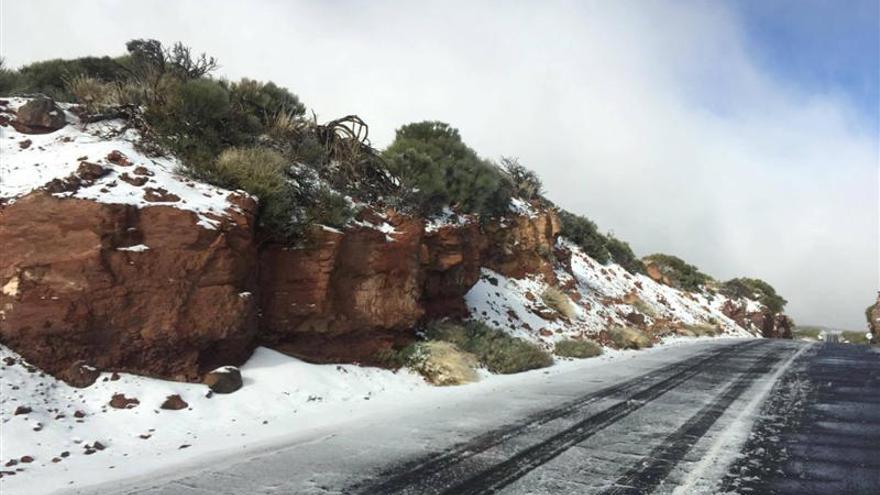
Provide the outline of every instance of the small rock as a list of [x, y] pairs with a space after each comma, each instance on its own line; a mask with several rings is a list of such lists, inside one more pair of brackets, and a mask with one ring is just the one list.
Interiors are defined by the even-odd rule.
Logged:
[[113, 150], [107, 155], [106, 159], [111, 163], [121, 166], [129, 166], [133, 164], [124, 154], [117, 150]]
[[51, 462], [56, 463], [62, 462], [60, 461], [63, 460], [59, 457], [56, 457], [52, 458]]
[[151, 438], [151, 435], [149, 434], [142, 434], [138, 437], [145, 440]]
[[28, 139], [26, 139], [22, 141], [18, 142], [20, 149], [25, 149], [29, 148], [32, 143], [32, 140]]
[[28, 414], [33, 411], [30, 407], [26, 406], [19, 406], [14, 410], [14, 415], [19, 415]]
[[92, 446], [95, 450], [97, 450], [101, 451], [105, 449], [106, 448], [101, 442], [97, 441], [95, 441]]
[[86, 413], [80, 410], [78, 410], [74, 412], [74, 417], [77, 418], [84, 418], [86, 415]]
[[137, 166], [133, 171], [134, 176], [135, 175], [142, 176], [153, 176], [154, 174], [153, 172], [146, 168], [142, 166]]
[[233, 366], [224, 366], [206, 374], [203, 380], [204, 384], [208, 385], [211, 390], [216, 393], [231, 393], [236, 391], [242, 387], [242, 380], [240, 372], [238, 368]]
[[23, 463], [31, 463], [34, 461], [34, 457], [33, 457], [29, 455], [25, 455], [20, 458], [20, 462]]
[[116, 381], [120, 379], [120, 375], [116, 372], [113, 372], [110, 377], [111, 382], [112, 381]]
[[118, 393], [113, 395], [109, 404], [111, 407], [119, 409], [128, 409], [136, 407], [139, 403], [139, 400], [135, 398], [127, 398], [124, 394]]
[[110, 173], [110, 169], [104, 167], [98, 164], [85, 161], [81, 161], [76, 173], [82, 180], [94, 181]]
[[145, 192], [143, 197], [145, 201], [152, 202], [176, 202], [180, 200], [180, 197], [174, 194], [169, 192], [163, 188], [156, 188], [148, 187], [144, 189]]
[[190, 447], [192, 445], [188, 444], [184, 444], [180, 446], [179, 449], [185, 449]]
[[60, 454], [60, 457], [65, 458], [69, 457], [70, 453], [69, 451], [65, 451]]
[[136, 187], [142, 186], [148, 182], [148, 178], [143, 176], [139, 177], [133, 177], [124, 172], [123, 174], [119, 176], [119, 179]]
[[174, 394], [167, 397], [160, 407], [161, 409], [170, 410], [179, 410], [184, 409], [188, 407], [188, 403], [183, 400], [178, 394]]
[[66, 125], [66, 119], [63, 111], [51, 98], [41, 97], [32, 100], [21, 106], [17, 111], [17, 118], [10, 123], [18, 132], [29, 134], [42, 134], [54, 132]]
[[11, 467], [16, 465], [20, 462], [16, 459], [10, 459], [6, 464], [5, 462], [5, 467]]
[[85, 361], [77, 361], [70, 366], [67, 370], [62, 371], [59, 377], [71, 386], [78, 388], [84, 388], [93, 385], [100, 375], [100, 371], [96, 368], [87, 364]]

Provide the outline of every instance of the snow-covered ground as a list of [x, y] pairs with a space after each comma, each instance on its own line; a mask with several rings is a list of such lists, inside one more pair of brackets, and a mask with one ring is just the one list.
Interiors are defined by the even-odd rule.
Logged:
[[[394, 371], [350, 365], [313, 365], [261, 347], [241, 369], [245, 387], [231, 395], [209, 394], [205, 385], [166, 381], [125, 374], [104, 373], [93, 386], [78, 390], [21, 363], [19, 355], [0, 345], [0, 437], [0, 462], [19, 461], [16, 465], [1, 468], [0, 489], [4, 495], [34, 495], [136, 476], [188, 462], [253, 449], [324, 428], [369, 418], [373, 419], [408, 406], [434, 400], [441, 402], [501, 387], [543, 379], [550, 375], [606, 367], [640, 354], [657, 352], [665, 348], [709, 340], [677, 337], [666, 339], [661, 345], [646, 351], [607, 351], [602, 357], [584, 360], [560, 360], [551, 368], [513, 375], [492, 375], [484, 371], [480, 382], [457, 387], [438, 388], [426, 384], [421, 377], [406, 370]], [[116, 410], [108, 405], [114, 393], [139, 400], [137, 407]], [[166, 397], [177, 393], [189, 406], [181, 410], [159, 409]], [[20, 406], [29, 407], [31, 412], [15, 415]], [[25, 455], [34, 458], [30, 463], [20, 462]], [[103, 450], [94, 450], [95, 442], [102, 444]]]
[[[554, 342], [564, 339], [592, 337], [604, 329], [616, 326], [633, 326], [626, 318], [627, 314], [636, 313], [643, 315], [646, 323], [651, 324], [657, 320], [672, 321], [685, 325], [718, 325], [726, 335], [744, 337], [757, 335], [756, 329], [744, 329], [723, 313], [721, 308], [729, 299], [719, 294], [710, 299], [705, 295], [686, 292], [656, 282], [645, 275], [631, 274], [617, 264], [602, 265], [588, 256], [577, 246], [561, 238], [559, 244], [571, 253], [571, 273], [560, 269], [555, 272], [561, 286], [570, 285], [574, 287], [568, 294], [578, 296], [571, 299], [576, 315], [569, 319], [560, 316], [542, 300], [542, 295], [549, 286], [543, 278], [536, 276], [520, 279], [509, 278], [485, 268], [480, 279], [465, 297], [472, 317], [514, 335], [550, 348]], [[761, 309], [753, 300], [735, 301], [753, 311]]]
[[[25, 134], [17, 132], [11, 125], [0, 128], [0, 197], [9, 202], [47, 184], [54, 179], [62, 179], [76, 172], [82, 160], [97, 164], [110, 170], [109, 174], [97, 179], [94, 183], [70, 193], [58, 193], [59, 198], [69, 196], [105, 203], [128, 204], [144, 207], [152, 205], [165, 205], [197, 213], [199, 224], [206, 228], [216, 228], [218, 216], [223, 216], [227, 209], [238, 208], [227, 199], [232, 191], [193, 181], [178, 174], [180, 162], [173, 156], [151, 157], [137, 149], [136, 144], [142, 139], [135, 129], [125, 129], [125, 122], [117, 119], [83, 125], [70, 110], [70, 104], [59, 104], [64, 108], [68, 124], [60, 130], [46, 134]], [[171, 201], [148, 201], [145, 196], [149, 188], [164, 190], [167, 198], [173, 199], [172, 195], [179, 199]], [[114, 150], [120, 153], [131, 163], [126, 165], [111, 162], [108, 157]], [[29, 100], [23, 98], [10, 98], [8, 108], [17, 109]], [[145, 184], [135, 185], [123, 179], [123, 174], [130, 179], [146, 178]], [[141, 174], [134, 174], [137, 167], [143, 167]]]

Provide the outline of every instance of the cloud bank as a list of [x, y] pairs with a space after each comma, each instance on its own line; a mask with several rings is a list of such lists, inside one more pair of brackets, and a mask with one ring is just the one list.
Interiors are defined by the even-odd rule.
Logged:
[[[787, 309], [797, 321], [864, 328], [863, 312], [880, 285], [878, 138], [871, 129], [878, 109], [858, 109], [842, 93], [813, 93], [761, 66], [738, 14], [716, 2], [358, 2], [122, 2], [2, 2], [2, 53], [13, 66], [44, 58], [120, 53], [126, 40], [141, 37], [183, 41], [220, 58], [225, 76], [269, 79], [293, 89], [323, 120], [355, 112], [370, 123], [374, 145], [385, 146], [402, 123], [427, 119], [444, 120], [459, 128], [466, 141], [486, 157], [516, 156], [543, 176], [548, 196], [563, 207], [585, 215], [632, 244], [638, 255], [662, 252], [676, 254], [720, 279], [748, 275], [766, 279], [791, 301]], [[877, 47], [866, 47], [866, 56], [877, 56]]]

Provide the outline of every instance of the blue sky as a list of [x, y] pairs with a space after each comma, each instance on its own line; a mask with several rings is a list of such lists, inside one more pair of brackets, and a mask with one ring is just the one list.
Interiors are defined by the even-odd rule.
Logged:
[[766, 70], [803, 87], [805, 91], [844, 94], [870, 123], [875, 133], [880, 127], [880, 0], [733, 0], [732, 5], [741, 18], [749, 40], [749, 48], [756, 59]]

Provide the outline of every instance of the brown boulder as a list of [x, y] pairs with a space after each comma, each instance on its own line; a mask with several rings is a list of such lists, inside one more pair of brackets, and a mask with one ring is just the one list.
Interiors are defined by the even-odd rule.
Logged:
[[19, 132], [27, 134], [44, 134], [53, 132], [60, 129], [66, 125], [66, 120], [64, 112], [51, 98], [41, 97], [29, 101], [17, 109], [17, 118], [10, 123]]
[[57, 376], [69, 385], [78, 388], [84, 388], [93, 384], [98, 378], [101, 372], [93, 366], [89, 366], [85, 361], [77, 361]]
[[226, 394], [234, 392], [240, 389], [243, 384], [242, 378], [238, 368], [231, 366], [226, 366], [214, 370], [206, 374], [203, 379], [203, 383], [209, 387], [212, 392]]
[[[163, 205], [145, 208], [75, 199], [61, 199], [38, 191], [0, 208], [0, 289], [0, 340], [24, 356], [31, 363], [57, 376], [82, 359], [99, 369], [113, 369], [182, 380], [197, 380], [203, 372], [224, 364], [241, 363], [251, 352], [256, 334], [253, 298], [240, 295], [252, 288], [256, 254], [252, 237], [253, 216], [249, 213], [231, 213], [217, 230], [198, 227], [196, 214]], [[144, 243], [150, 249], [137, 253], [120, 251], [116, 248]]]
[[483, 265], [508, 277], [522, 278], [528, 275], [541, 274], [550, 284], [555, 284], [556, 279], [553, 267], [553, 255], [557, 238], [560, 231], [560, 221], [556, 212], [550, 209], [540, 211], [532, 216], [522, 215], [505, 218], [485, 224], [484, 231], [488, 239], [487, 248], [482, 257]]
[[188, 407], [188, 403], [183, 400], [179, 394], [175, 394], [167, 397], [165, 401], [161, 404], [160, 408], [166, 410], [179, 410], [184, 409]]
[[117, 409], [130, 409], [136, 407], [140, 403], [138, 399], [134, 398], [127, 398], [123, 393], [118, 393], [113, 395], [109, 403], [110, 406]]

